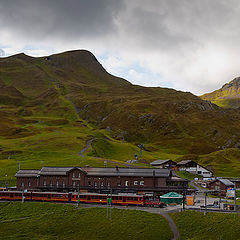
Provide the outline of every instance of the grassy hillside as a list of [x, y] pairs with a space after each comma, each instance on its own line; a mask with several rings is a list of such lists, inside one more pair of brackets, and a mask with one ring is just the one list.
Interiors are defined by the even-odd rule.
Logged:
[[[16, 171], [20, 160], [22, 168], [39, 168], [43, 166], [63, 166], [78, 165], [103, 166], [104, 159], [109, 159], [109, 166], [132, 159], [139, 150], [137, 145], [141, 144], [145, 145], [141, 162], [137, 165], [144, 166], [153, 160], [169, 158], [175, 160], [185, 159], [191, 156], [204, 165], [212, 165], [217, 174], [239, 175], [238, 168], [233, 169], [239, 161], [239, 155], [234, 153], [239, 151], [240, 143], [240, 111], [231, 109], [223, 109], [190, 93], [182, 92], [164, 88], [149, 88], [133, 85], [123, 79], [113, 76], [107, 72], [90, 52], [82, 50], [68, 52], [40, 58], [33, 58], [22, 54], [0, 59], [0, 181], [4, 182], [7, 173], [11, 182]], [[77, 156], [79, 152], [91, 138], [90, 147], [84, 157]], [[222, 152], [226, 153], [223, 158], [218, 159]], [[125, 144], [122, 144], [122, 137], [123, 133], [125, 138]]]
[[162, 216], [141, 211], [127, 210], [112, 209], [112, 220], [109, 220], [106, 215], [106, 209], [97, 208], [85, 209], [76, 209], [76, 206], [59, 204], [37, 203], [24, 203], [24, 204], [16, 202], [17, 203], [0, 203], [0, 239], [4, 240], [17, 239], [32, 239], [42, 239], [46, 240], [55, 239], [121, 239], [150, 239], [152, 240], [157, 239], [166, 240], [172, 238], [172, 233], [167, 222]]
[[184, 212], [171, 214], [171, 216], [174, 220], [180, 232], [180, 239], [188, 240], [206, 240], [204, 239], [213, 240], [219, 239], [224, 240], [229, 240], [227, 239], [235, 240], [239, 239], [240, 231], [240, 219], [239, 215], [235, 214], [217, 213], [209, 213], [204, 216], [204, 214], [200, 212], [186, 211]]

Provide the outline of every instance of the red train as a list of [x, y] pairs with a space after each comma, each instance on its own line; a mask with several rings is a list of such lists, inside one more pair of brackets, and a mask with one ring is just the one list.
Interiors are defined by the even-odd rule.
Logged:
[[16, 201], [18, 200], [20, 201], [24, 199], [24, 201], [38, 201], [55, 202], [88, 203], [96, 203], [107, 204], [107, 198], [112, 198], [112, 204], [125, 205], [151, 206], [155, 206], [162, 207], [166, 205], [162, 202], [156, 201], [150, 201], [149, 198], [143, 195], [131, 194], [113, 194], [110, 196], [109, 194], [87, 193], [79, 193], [79, 194], [75, 192], [71, 193], [47, 192], [32, 192], [10, 191], [0, 191], [0, 200]]

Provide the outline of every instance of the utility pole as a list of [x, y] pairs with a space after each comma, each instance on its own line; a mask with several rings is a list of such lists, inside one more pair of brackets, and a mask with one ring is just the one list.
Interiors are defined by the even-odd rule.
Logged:
[[79, 191], [80, 185], [80, 181], [79, 179], [78, 186], [78, 202], [77, 206], [79, 209], [80, 200]]
[[101, 118], [103, 117], [99, 116], [98, 117], [98, 129], [100, 129]]
[[123, 131], [122, 132], [122, 142], [124, 145], [125, 141], [125, 133], [127, 132]]
[[234, 183], [234, 211], [236, 211], [236, 183]]
[[112, 187], [111, 189], [111, 194], [110, 207], [110, 221], [112, 218], [111, 213], [112, 199]]
[[207, 206], [206, 208], [207, 204], [207, 192], [205, 190], [205, 210], [204, 215], [208, 214], [207, 213]]
[[139, 158], [142, 157], [142, 151], [145, 147], [144, 144], [139, 144], [138, 147], [140, 148], [139, 157]]
[[8, 175], [6, 173], [5, 177], [6, 175], [6, 181], [5, 183], [6, 189], [8, 185], [7, 178]]

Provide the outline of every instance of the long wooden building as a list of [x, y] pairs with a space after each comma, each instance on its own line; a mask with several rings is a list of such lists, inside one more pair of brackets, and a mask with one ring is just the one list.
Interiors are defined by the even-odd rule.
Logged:
[[168, 169], [137, 168], [103, 168], [81, 167], [44, 167], [40, 170], [19, 170], [15, 176], [17, 179], [17, 190], [21, 191], [25, 190], [32, 191], [36, 190], [39, 191], [56, 191], [63, 192], [72, 191], [105, 192], [110, 190], [114, 192], [137, 192], [148, 193], [146, 192], [162, 193], [172, 191], [181, 192], [187, 189], [188, 181], [186, 180], [172, 175], [172, 171]]

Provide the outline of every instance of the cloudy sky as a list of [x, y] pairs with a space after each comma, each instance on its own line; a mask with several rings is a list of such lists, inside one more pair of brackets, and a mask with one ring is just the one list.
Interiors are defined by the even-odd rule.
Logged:
[[106, 0], [0, 0], [0, 58], [22, 52], [32, 56], [41, 56], [76, 49], [86, 49], [94, 53], [103, 66], [111, 73], [125, 78], [135, 84], [146, 86], [155, 86], [168, 87], [191, 92], [198, 95], [218, 89], [225, 83], [240, 75], [240, 0], [234, 0]]

